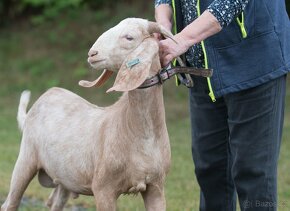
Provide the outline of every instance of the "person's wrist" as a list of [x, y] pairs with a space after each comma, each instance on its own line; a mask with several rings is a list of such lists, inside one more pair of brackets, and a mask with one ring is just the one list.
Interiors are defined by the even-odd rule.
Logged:
[[182, 31], [180, 33], [176, 34], [175, 39], [176, 37], [176, 42], [177, 42], [179, 46], [181, 46], [183, 50], [182, 51], [186, 52], [191, 46], [195, 44], [192, 37], [188, 36], [187, 34]]

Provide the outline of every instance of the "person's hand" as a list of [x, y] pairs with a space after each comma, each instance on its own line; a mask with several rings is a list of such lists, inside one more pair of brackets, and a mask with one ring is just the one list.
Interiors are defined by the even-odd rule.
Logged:
[[173, 59], [181, 55], [187, 51], [190, 47], [197, 43], [199, 43], [209, 37], [217, 33], [222, 30], [222, 28], [219, 22], [214, 15], [210, 12], [206, 10], [202, 15], [190, 24], [184, 28], [181, 32], [174, 36], [174, 38], [177, 44], [173, 41], [169, 39], [162, 40], [158, 43], [160, 48], [159, 50], [161, 63], [163, 67], [170, 63]]
[[178, 34], [174, 36], [175, 43], [172, 39], [168, 38], [159, 42], [159, 54], [162, 67], [164, 67], [168, 65], [172, 60], [186, 52], [189, 48], [190, 46], [187, 41], [185, 37], [184, 37], [180, 34]]

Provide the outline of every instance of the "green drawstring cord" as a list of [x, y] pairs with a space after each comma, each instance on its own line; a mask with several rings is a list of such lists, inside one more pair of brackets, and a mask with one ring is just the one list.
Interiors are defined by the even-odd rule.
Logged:
[[245, 28], [244, 18], [244, 14], [242, 11], [241, 16], [241, 21], [239, 17], [236, 18], [238, 24], [240, 28], [242, 35], [243, 38], [246, 38], [247, 36], [247, 32]]

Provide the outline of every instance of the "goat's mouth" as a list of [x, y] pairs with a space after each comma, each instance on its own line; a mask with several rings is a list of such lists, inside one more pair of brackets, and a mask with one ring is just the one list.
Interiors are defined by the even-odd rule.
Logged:
[[104, 61], [107, 59], [100, 59], [93, 57], [88, 57], [87, 62], [88, 60], [89, 65], [90, 64], [93, 68], [95, 64], [96, 66], [96, 64]]

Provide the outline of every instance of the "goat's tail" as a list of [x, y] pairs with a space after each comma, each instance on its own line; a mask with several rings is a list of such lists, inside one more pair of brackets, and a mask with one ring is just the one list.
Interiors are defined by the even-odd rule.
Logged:
[[18, 112], [17, 117], [18, 125], [20, 130], [23, 131], [23, 129], [25, 121], [27, 114], [27, 107], [30, 100], [30, 98], [31, 92], [28, 90], [24, 90], [26, 91], [23, 91], [20, 98], [20, 102], [18, 108]]

